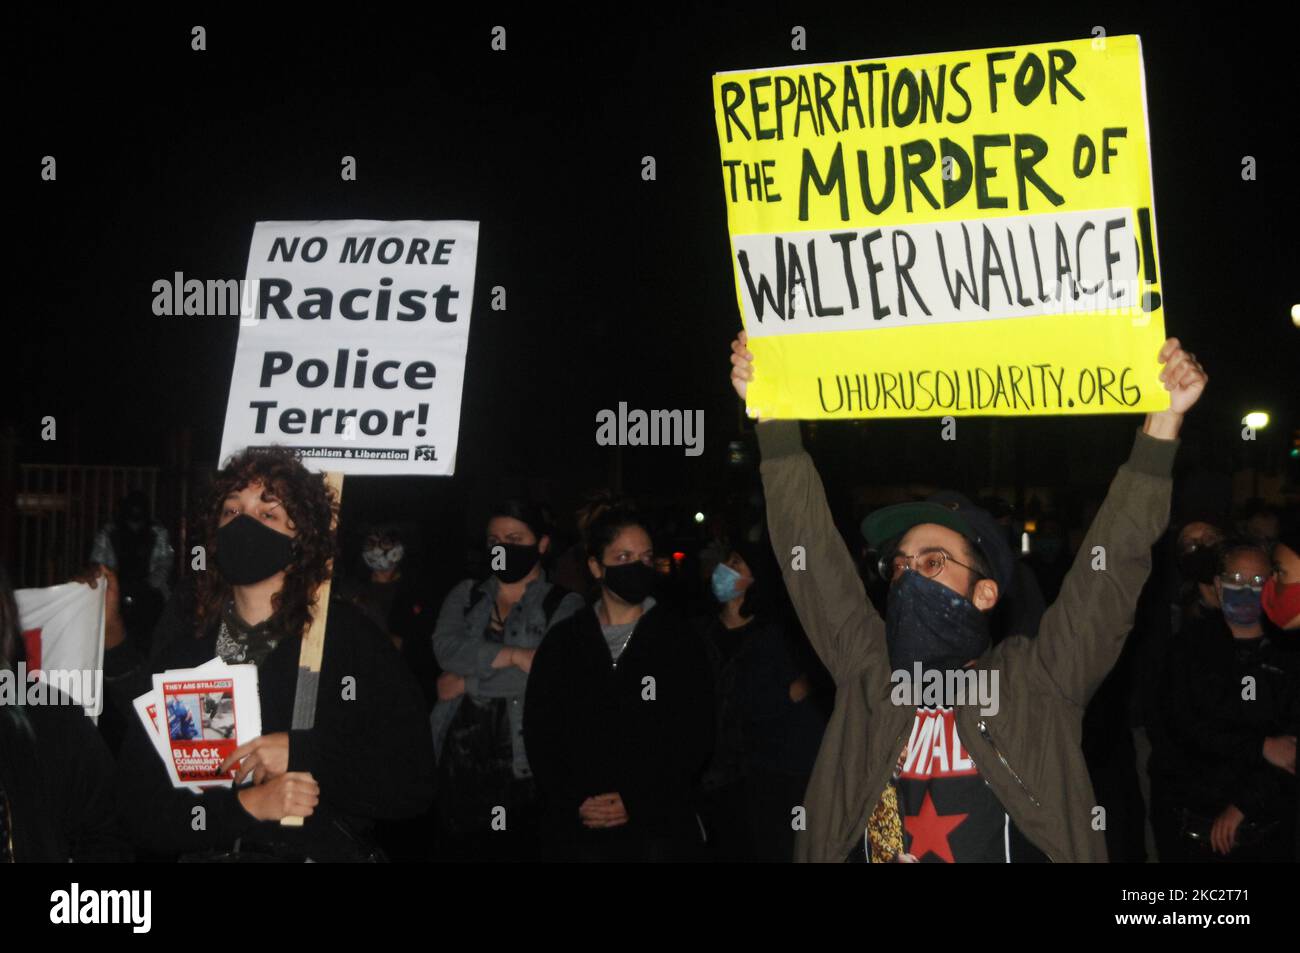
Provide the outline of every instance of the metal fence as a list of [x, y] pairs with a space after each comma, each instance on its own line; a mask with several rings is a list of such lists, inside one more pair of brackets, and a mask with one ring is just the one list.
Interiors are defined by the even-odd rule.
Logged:
[[16, 587], [44, 587], [62, 582], [87, 562], [95, 535], [115, 514], [115, 507], [129, 491], [141, 490], [148, 500], [150, 516], [158, 513], [159, 468], [153, 467], [94, 466], [41, 464], [19, 464], [17, 495]]

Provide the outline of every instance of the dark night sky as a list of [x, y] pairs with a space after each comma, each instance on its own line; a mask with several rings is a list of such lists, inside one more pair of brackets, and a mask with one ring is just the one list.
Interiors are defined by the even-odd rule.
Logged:
[[[582, 488], [602, 482], [608, 459], [593, 440], [595, 411], [626, 399], [631, 406], [705, 409], [706, 456], [647, 449], [624, 456], [628, 489], [671, 485], [703, 493], [738, 420], [725, 371], [727, 343], [738, 328], [709, 85], [715, 70], [978, 48], [1088, 36], [1093, 26], [1144, 36], [1167, 325], [1208, 365], [1213, 392], [1196, 425], [1219, 437], [1256, 404], [1300, 427], [1294, 378], [1300, 335], [1287, 318], [1297, 289], [1294, 34], [1262, 12], [1203, 21], [1181, 9], [1115, 15], [1070, 4], [1014, 14], [921, 15], [921, 5], [851, 5], [848, 12], [814, 12], [814, 5], [748, 4], [743, 16], [638, 7], [635, 21], [610, 12], [540, 18], [479, 5], [476, 18], [452, 22], [438, 5], [402, 14], [327, 16], [314, 22], [220, 15], [64, 17], [15, 25], [8, 180], [16, 197], [5, 379], [20, 383], [0, 415], [18, 428], [21, 460], [163, 464], [169, 432], [190, 428], [196, 460], [216, 458], [237, 329], [236, 319], [153, 317], [151, 283], [176, 271], [202, 278], [242, 277], [252, 225], [257, 219], [470, 218], [482, 223], [457, 482], [539, 474]], [[1020, 421], [1031, 447], [1104, 440], [1132, 429], [1134, 418]], [[934, 422], [881, 423], [879, 440], [905, 439]], [[1034, 453], [1047, 478], [1069, 480], [1064, 456]], [[49, 413], [59, 420], [60, 441], [41, 443], [38, 421]], [[499, 22], [509, 29], [506, 53], [489, 50], [489, 30]], [[208, 52], [189, 51], [192, 22], [208, 27]], [[487, 309], [490, 287], [508, 288], [508, 312]], [[808, 27], [808, 52], [789, 50], [790, 27]], [[58, 182], [40, 182], [39, 160], [57, 156]], [[359, 181], [340, 181], [341, 156], [357, 157]], [[1241, 156], [1258, 159], [1259, 181], [1241, 181]], [[926, 469], [934, 462], [897, 453], [891, 466]], [[640, 158], [657, 159], [658, 181], [641, 181]]]

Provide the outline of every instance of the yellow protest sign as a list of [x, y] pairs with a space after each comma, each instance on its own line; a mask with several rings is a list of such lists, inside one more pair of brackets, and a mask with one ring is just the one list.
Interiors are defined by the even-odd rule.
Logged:
[[1015, 47], [715, 74], [713, 94], [737, 295], [756, 365], [748, 405], [766, 418], [829, 418], [1149, 412], [1168, 408], [1156, 358], [1164, 337], [1141, 45], [1136, 35]]

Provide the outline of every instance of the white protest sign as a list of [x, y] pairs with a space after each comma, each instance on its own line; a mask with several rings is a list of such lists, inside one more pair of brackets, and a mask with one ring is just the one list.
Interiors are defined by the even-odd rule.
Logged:
[[449, 475], [454, 472], [476, 260], [478, 223], [465, 221], [353, 221], [257, 222], [252, 237], [236, 355], [231, 381], [220, 459], [246, 447], [277, 445], [292, 448], [309, 469], [363, 475]]
[[[45, 684], [62, 692], [85, 708], [87, 715], [95, 718], [103, 711], [102, 676], [104, 648], [106, 584], [93, 588], [82, 583], [66, 583], [48, 588], [15, 590], [15, 598], [26, 659], [20, 666], [20, 682], [33, 678], [38, 671]], [[19, 683], [16, 687], [31, 694], [33, 688]]]

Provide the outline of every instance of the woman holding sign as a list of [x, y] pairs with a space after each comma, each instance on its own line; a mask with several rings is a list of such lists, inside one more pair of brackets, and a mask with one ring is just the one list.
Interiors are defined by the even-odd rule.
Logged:
[[[329, 574], [334, 545], [331, 523], [337, 504], [321, 475], [308, 472], [288, 450], [270, 449], [237, 453], [216, 477], [202, 526], [206, 564], [199, 573], [195, 606], [186, 613], [166, 612], [153, 641], [164, 647], [151, 663], [154, 670], [194, 668], [217, 656], [229, 664], [251, 663], [257, 667], [263, 734], [240, 744], [219, 768], [234, 773], [235, 787], [208, 787], [200, 795], [172, 783], [145, 726], [134, 718], [121, 757], [120, 810], [137, 842], [160, 855], [230, 850], [297, 860], [367, 860], [379, 857], [367, 838], [376, 820], [418, 816], [431, 802], [433, 777], [428, 729], [418, 688], [388, 640], [358, 609], [339, 599], [330, 604], [314, 727], [291, 731], [301, 639], [315, 610], [316, 591]], [[146, 666], [120, 632], [108, 632], [105, 671], [134, 697], [147, 689]], [[305, 817], [302, 827], [281, 826], [285, 817]]]

